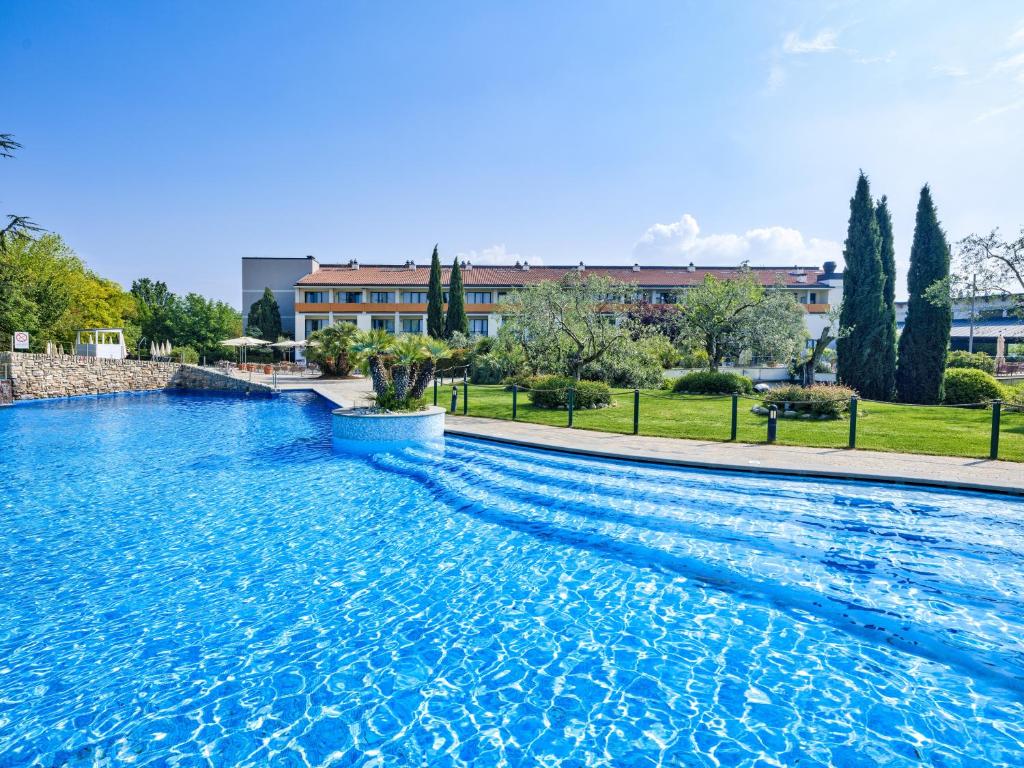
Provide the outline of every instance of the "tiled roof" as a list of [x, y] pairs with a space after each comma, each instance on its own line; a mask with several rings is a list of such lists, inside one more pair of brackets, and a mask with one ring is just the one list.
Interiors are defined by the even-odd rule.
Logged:
[[[324, 265], [317, 271], [303, 277], [296, 284], [300, 286], [426, 286], [429, 279], [429, 266], [419, 266], [414, 270], [402, 265], [360, 265], [357, 270], [345, 265]], [[586, 267], [586, 274], [597, 274], [646, 287], [677, 287], [700, 284], [708, 273], [720, 279], [736, 277], [739, 267], [695, 267], [692, 272], [686, 267], [640, 267], [638, 272], [629, 267]], [[527, 270], [513, 266], [476, 266], [462, 270], [465, 287], [519, 287], [557, 279], [578, 268], [569, 266], [535, 266]], [[775, 267], [751, 267], [751, 271], [766, 286], [780, 282], [791, 287], [828, 287], [818, 282], [824, 272], [815, 268]], [[450, 268], [443, 268], [442, 283], [448, 285]]]

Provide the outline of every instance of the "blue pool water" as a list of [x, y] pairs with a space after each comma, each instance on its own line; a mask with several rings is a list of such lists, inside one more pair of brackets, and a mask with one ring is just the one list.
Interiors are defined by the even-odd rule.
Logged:
[[329, 407], [312, 394], [253, 400], [171, 393], [49, 402], [0, 410], [0, 766], [204, 765], [531, 766], [1019, 766], [1024, 758], [1024, 503], [1010, 498], [877, 486], [702, 472], [597, 461], [449, 438], [442, 455], [420, 449], [353, 457], [331, 451]]

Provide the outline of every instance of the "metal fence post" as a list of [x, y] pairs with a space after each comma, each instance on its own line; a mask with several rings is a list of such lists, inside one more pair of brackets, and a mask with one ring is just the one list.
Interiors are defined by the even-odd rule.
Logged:
[[518, 385], [513, 383], [512, 388], [512, 420], [516, 420], [517, 416], [517, 405]]
[[464, 375], [463, 386], [463, 415], [468, 415], [468, 382]]
[[568, 399], [567, 403], [568, 409], [568, 427], [573, 428], [573, 418], [574, 408], [575, 390], [571, 386], [568, 391]]
[[635, 388], [634, 393], [633, 423], [633, 434], [638, 436], [639, 430], [639, 417], [640, 395], [640, 390]]
[[992, 402], [992, 416], [991, 429], [990, 452], [990, 459], [994, 460], [998, 459], [1000, 430], [1001, 403], [1001, 399], [997, 399]]
[[452, 389], [451, 402], [451, 414], [456, 412], [458, 397], [458, 387], [453, 385]]
[[776, 405], [772, 404], [768, 408], [767, 435], [767, 442], [770, 444], [776, 442], [778, 415], [778, 409]]
[[733, 393], [731, 403], [731, 424], [730, 441], [736, 441], [738, 428], [738, 393]]
[[849, 441], [848, 446], [851, 450], [856, 448], [856, 432], [857, 420], [858, 398], [857, 396], [851, 396], [849, 407], [850, 412], [849, 425]]
[[433, 403], [436, 407], [438, 403], [438, 378], [435, 376], [433, 380]]

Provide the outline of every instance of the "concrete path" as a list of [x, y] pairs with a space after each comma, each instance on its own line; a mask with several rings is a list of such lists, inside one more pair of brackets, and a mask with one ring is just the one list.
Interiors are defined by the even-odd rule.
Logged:
[[613, 434], [486, 418], [455, 416], [448, 414], [445, 433], [608, 458], [624, 459], [716, 469], [768, 473], [778, 473], [948, 487], [1024, 495], [1024, 463], [951, 457], [841, 449], [759, 445]]

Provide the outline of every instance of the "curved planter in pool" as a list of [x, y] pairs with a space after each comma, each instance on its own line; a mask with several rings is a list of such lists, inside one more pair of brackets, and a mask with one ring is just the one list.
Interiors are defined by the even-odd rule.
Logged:
[[362, 409], [340, 408], [332, 411], [332, 438], [335, 446], [358, 448], [378, 447], [406, 443], [428, 443], [440, 441], [444, 434], [444, 408], [431, 406], [421, 411], [406, 413], [369, 413]]

